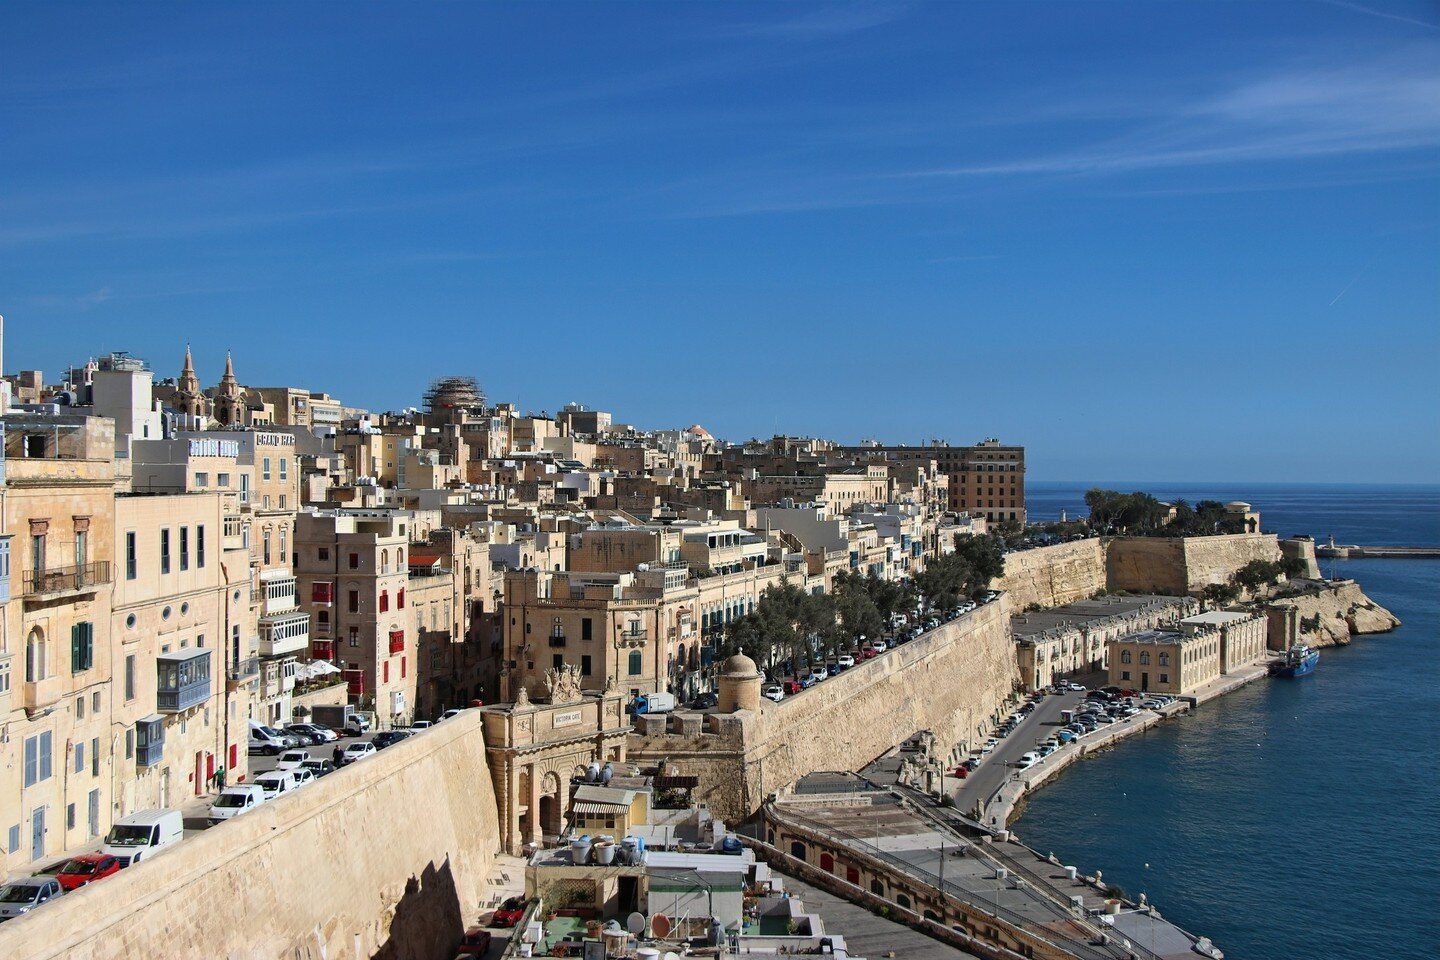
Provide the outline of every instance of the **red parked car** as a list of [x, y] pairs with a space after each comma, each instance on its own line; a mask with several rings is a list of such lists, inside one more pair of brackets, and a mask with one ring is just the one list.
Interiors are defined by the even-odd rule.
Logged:
[[95, 853], [76, 856], [67, 862], [55, 877], [66, 892], [70, 892], [80, 887], [118, 872], [123, 867], [117, 857]]
[[803, 688], [799, 681], [792, 678], [783, 681], [782, 686], [784, 692], [787, 696], [797, 694], [801, 692]]
[[488, 952], [491, 941], [491, 933], [479, 927], [472, 927], [465, 932], [456, 955], [456, 960], [460, 958], [482, 957]]
[[961, 765], [954, 768], [951, 772], [951, 776], [961, 779], [965, 779], [969, 774], [971, 768]]
[[511, 897], [503, 902], [496, 910], [491, 921], [491, 925], [497, 927], [514, 927], [523, 918], [526, 906], [526, 900], [522, 897]]
[[867, 646], [861, 649], [861, 657], [864, 659], [870, 659], [877, 656], [877, 650], [872, 646]]

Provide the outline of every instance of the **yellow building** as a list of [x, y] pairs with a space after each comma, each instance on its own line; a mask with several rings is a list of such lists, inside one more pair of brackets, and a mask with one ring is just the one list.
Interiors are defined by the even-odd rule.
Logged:
[[1221, 632], [1212, 626], [1188, 632], [1169, 630], [1150, 630], [1108, 641], [1110, 684], [1143, 692], [1163, 693], [1178, 696], [1192, 695], [1199, 687], [1221, 677]]

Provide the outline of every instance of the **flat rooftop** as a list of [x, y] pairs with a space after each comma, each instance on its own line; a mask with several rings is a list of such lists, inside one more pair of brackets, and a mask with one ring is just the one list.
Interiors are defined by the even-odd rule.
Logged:
[[1011, 621], [1014, 634], [1021, 638], [1041, 634], [1051, 630], [1083, 626], [1086, 621], [1133, 614], [1141, 612], [1179, 607], [1185, 598], [1154, 595], [1135, 595], [1137, 596], [1109, 597], [1080, 601], [1045, 610], [1014, 614]]
[[1205, 624], [1222, 625], [1239, 621], [1249, 620], [1256, 615], [1252, 613], [1229, 611], [1208, 611], [1204, 613], [1182, 619], [1181, 623], [1196, 624]]

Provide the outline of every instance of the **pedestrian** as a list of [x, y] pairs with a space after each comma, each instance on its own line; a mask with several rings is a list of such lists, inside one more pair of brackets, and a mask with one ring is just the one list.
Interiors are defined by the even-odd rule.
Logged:
[[217, 791], [224, 791], [226, 780], [226, 769], [222, 766], [216, 769], [214, 777], [215, 787]]
[[337, 745], [333, 750], [332, 755], [332, 763], [337, 769], [341, 764], [341, 760], [343, 752], [341, 748]]

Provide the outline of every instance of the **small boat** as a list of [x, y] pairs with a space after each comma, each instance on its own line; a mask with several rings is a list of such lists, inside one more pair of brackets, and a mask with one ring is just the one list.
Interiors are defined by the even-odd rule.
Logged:
[[1313, 672], [1318, 664], [1319, 651], [1304, 644], [1297, 644], [1282, 655], [1281, 659], [1271, 665], [1270, 672], [1272, 676], [1291, 678], [1304, 676]]

